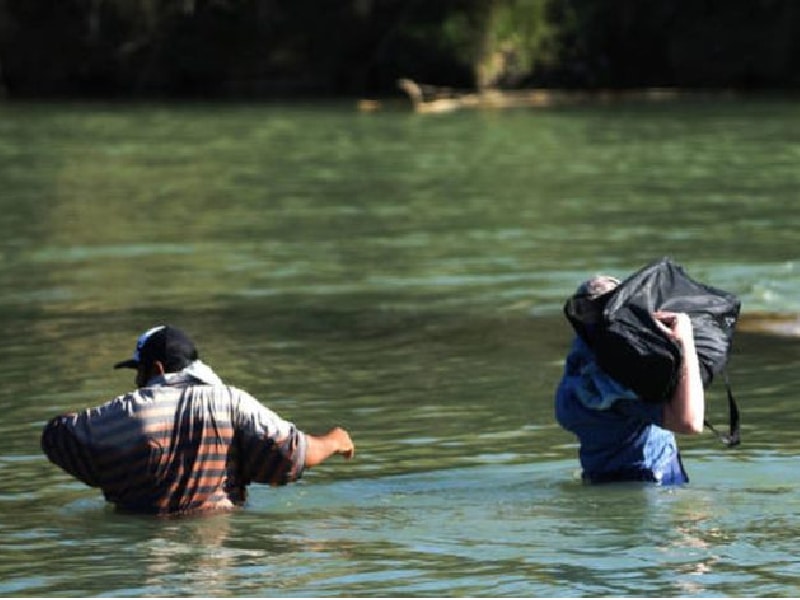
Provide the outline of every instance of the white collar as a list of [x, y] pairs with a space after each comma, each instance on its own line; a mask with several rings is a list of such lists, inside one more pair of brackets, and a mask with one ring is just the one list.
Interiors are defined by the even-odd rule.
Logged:
[[172, 384], [195, 381], [196, 380], [209, 385], [222, 385], [223, 383], [220, 377], [207, 365], [200, 360], [196, 360], [180, 371], [171, 373], [167, 373], [151, 378], [147, 385]]

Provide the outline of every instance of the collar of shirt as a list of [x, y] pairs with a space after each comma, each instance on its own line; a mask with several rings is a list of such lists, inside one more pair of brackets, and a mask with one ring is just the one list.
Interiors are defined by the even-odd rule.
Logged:
[[167, 373], [153, 377], [147, 382], [147, 386], [167, 385], [171, 385], [183, 383], [192, 383], [198, 381], [205, 384], [212, 385], [222, 385], [223, 383], [220, 377], [207, 365], [200, 360], [196, 360], [179, 372]]
[[636, 400], [637, 396], [634, 392], [605, 373], [597, 364], [593, 353], [588, 346], [580, 337], [576, 337], [567, 360], [567, 371], [566, 384], [585, 407], [597, 410], [607, 410], [617, 401], [621, 399]]

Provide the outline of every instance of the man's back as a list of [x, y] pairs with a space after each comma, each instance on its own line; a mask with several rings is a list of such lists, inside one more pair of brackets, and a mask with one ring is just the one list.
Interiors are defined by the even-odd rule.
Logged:
[[206, 384], [184, 374], [174, 373], [152, 380], [148, 386], [93, 409], [54, 418], [45, 427], [42, 437], [42, 447], [50, 460], [88, 485], [101, 488], [107, 499], [123, 509], [154, 514], [180, 514], [231, 507], [244, 502], [248, 483], [255, 482], [282, 485], [301, 477], [305, 458], [305, 436], [292, 424], [282, 419], [241, 390], [221, 384]]

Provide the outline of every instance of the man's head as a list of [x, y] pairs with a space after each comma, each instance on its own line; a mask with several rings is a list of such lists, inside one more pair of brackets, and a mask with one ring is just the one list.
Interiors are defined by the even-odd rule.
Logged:
[[617, 278], [607, 275], [597, 275], [585, 281], [579, 285], [573, 296], [568, 299], [564, 307], [564, 311], [566, 316], [580, 336], [588, 341], [592, 338], [595, 327], [601, 320], [607, 298], [603, 298], [616, 289], [620, 282]]
[[137, 384], [141, 386], [155, 372], [168, 373], [180, 371], [199, 358], [198, 352], [192, 340], [180, 329], [168, 325], [151, 328], [139, 336], [132, 358], [115, 364], [114, 369], [131, 368], [137, 370]]
[[615, 289], [620, 283], [619, 279], [612, 276], [600, 274], [593, 277], [585, 281], [579, 285], [575, 293], [574, 297], [581, 297], [593, 300]]

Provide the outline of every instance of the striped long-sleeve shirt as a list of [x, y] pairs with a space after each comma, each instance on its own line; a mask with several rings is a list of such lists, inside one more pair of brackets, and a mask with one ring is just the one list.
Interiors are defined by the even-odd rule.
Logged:
[[303, 433], [243, 391], [224, 384], [214, 375], [207, 384], [185, 371], [156, 378], [145, 387], [94, 408], [53, 418], [44, 428], [41, 441], [44, 452], [51, 461], [89, 486], [101, 488], [106, 498], [122, 509], [162, 515], [194, 512], [243, 504], [246, 497], [246, 486], [252, 482], [282, 485], [300, 478], [305, 461], [306, 439]]

